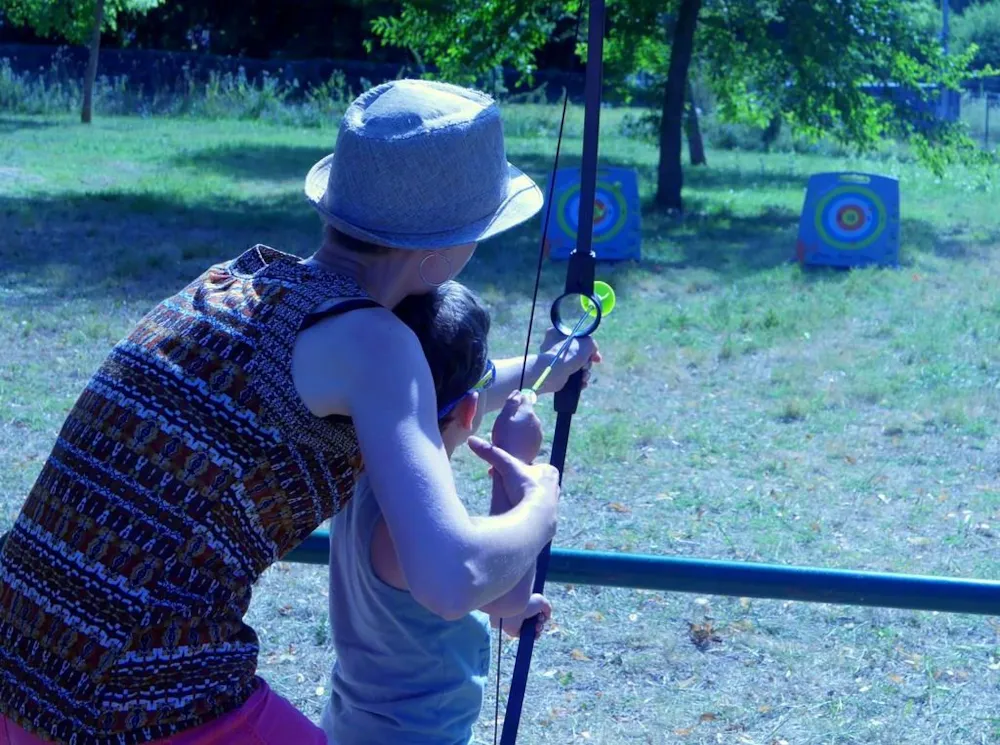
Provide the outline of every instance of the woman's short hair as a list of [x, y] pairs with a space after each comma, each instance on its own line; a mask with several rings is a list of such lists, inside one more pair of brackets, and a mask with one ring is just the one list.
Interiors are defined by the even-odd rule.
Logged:
[[[420, 342], [431, 371], [439, 408], [458, 399], [475, 386], [485, 372], [488, 361], [488, 337], [491, 321], [489, 313], [478, 297], [465, 286], [455, 281], [449, 281], [426, 294], [408, 296], [394, 308], [394, 313], [413, 330]], [[442, 425], [450, 418], [446, 417]]]
[[324, 224], [324, 242], [335, 244], [345, 249], [354, 253], [366, 255], [384, 255], [397, 249], [369, 242], [356, 238], [345, 233], [330, 225]]

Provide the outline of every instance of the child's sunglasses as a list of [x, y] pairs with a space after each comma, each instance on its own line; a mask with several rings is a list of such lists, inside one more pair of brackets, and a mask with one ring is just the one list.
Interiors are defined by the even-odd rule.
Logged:
[[486, 390], [494, 384], [496, 377], [496, 370], [495, 365], [492, 360], [488, 360], [485, 373], [473, 387], [443, 408], [439, 409], [438, 416], [439, 420], [444, 419], [458, 404], [466, 395], [473, 392]]

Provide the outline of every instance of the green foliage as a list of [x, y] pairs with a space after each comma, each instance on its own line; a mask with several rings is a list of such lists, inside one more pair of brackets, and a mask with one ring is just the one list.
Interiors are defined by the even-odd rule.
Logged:
[[[93, 29], [96, 0], [0, 0], [0, 9], [13, 24], [31, 27], [40, 36], [61, 36], [72, 44], [85, 44], [89, 42]], [[104, 0], [103, 31], [116, 31], [119, 16], [126, 14], [143, 14], [161, 4], [164, 0]]]
[[[955, 134], [915, 103], [928, 100], [934, 87], [958, 88], [966, 73], [971, 54], [945, 56], [927, 24], [921, 24], [919, 11], [927, 4], [900, 0], [861, 0], [849, 3], [838, 0], [763, 0], [715, 6], [702, 21], [700, 45], [706, 62], [705, 68], [724, 120], [763, 126], [774, 116], [781, 116], [799, 134], [815, 140], [827, 135], [865, 151], [873, 150], [885, 137], [909, 138], [919, 134], [928, 142], [955, 143]], [[873, 86], [891, 86], [892, 95], [878, 95]]]
[[645, 0], [630, 0], [609, 5], [609, 22], [610, 32], [605, 42], [605, 79], [629, 100], [636, 88], [659, 90], [665, 85], [670, 55], [670, 45], [668, 41], [672, 35], [672, 21], [677, 3], [673, 0], [667, 3]]
[[[428, 77], [436, 76], [460, 84], [471, 84], [503, 66], [510, 66], [521, 74], [521, 82], [532, 83], [537, 69], [536, 54], [546, 45], [573, 37], [580, 12], [580, 0], [563, 0], [553, 3], [529, 0], [506, 3], [495, 0], [456, 0], [446, 5], [424, 0], [404, 0], [399, 15], [379, 17], [372, 22], [372, 30], [381, 44], [405, 49], [411, 53], [419, 65], [435, 65], [437, 73], [423, 72]], [[665, 6], [662, 0], [607, 0], [607, 25], [610, 31], [605, 40], [605, 82], [628, 97], [629, 83], [639, 72], [653, 87], [663, 84], [669, 55], [666, 30], [672, 3]], [[586, 30], [581, 28], [575, 51], [581, 60], [586, 56]], [[375, 46], [370, 39], [366, 44], [370, 52]], [[582, 23], [587, 21], [584, 7]]]
[[1000, 0], [992, 0], [992, 2], [971, 6], [961, 15], [954, 18], [952, 25], [952, 34], [955, 47], [964, 52], [976, 46], [972, 67], [978, 70], [988, 67], [1000, 68]]
[[[460, 0], [450, 5], [404, 2], [399, 16], [376, 18], [371, 27], [383, 44], [409, 49], [420, 66], [429, 63], [438, 67], [440, 77], [456, 83], [470, 84], [479, 77], [506, 64], [511, 65], [521, 72], [525, 80], [530, 80], [535, 68], [535, 53], [553, 38], [556, 30], [556, 21], [565, 14], [560, 6], [522, 0], [514, 2]], [[565, 12], [572, 12], [576, 0], [570, 0], [565, 6]]]
[[[940, 38], [942, 30], [943, 18], [942, 9], [940, 0], [911, 0], [906, 8], [906, 12], [912, 26], [923, 39]], [[955, 13], [959, 12], [956, 1], [952, 0], [950, 4], [953, 18]]]
[[[704, 0], [697, 33], [694, 66], [713, 89], [719, 121], [764, 128], [777, 117], [788, 124], [797, 137], [815, 141], [825, 137], [863, 152], [873, 152], [886, 137], [913, 141], [932, 167], [970, 152], [958, 126], [942, 122], [931, 114], [937, 90], [959, 87], [976, 52], [972, 45], [951, 56], [942, 53], [933, 0]], [[421, 63], [434, 63], [443, 77], [465, 83], [500, 65], [511, 65], [529, 77], [534, 70], [535, 53], [552, 38], [555, 29], [571, 34], [576, 2], [454, 0], [446, 8], [436, 3], [403, 0], [403, 11], [395, 17], [377, 19], [372, 28], [384, 44], [408, 48]], [[665, 84], [675, 3], [658, 0], [609, 0], [604, 75], [609, 84], [626, 93], [638, 85], [657, 92]], [[988, 12], [994, 4], [969, 9], [968, 13]], [[948, 151], [930, 158], [935, 147]]]

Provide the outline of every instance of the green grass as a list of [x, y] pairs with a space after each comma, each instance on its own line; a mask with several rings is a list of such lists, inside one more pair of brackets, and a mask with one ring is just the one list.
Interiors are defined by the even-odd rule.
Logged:
[[[709, 168], [687, 170], [685, 218], [667, 218], [650, 210], [657, 156], [650, 145], [622, 137], [627, 113], [603, 111], [601, 160], [638, 169], [644, 202], [642, 262], [599, 267], [618, 292], [619, 306], [598, 333], [606, 357], [574, 423], [557, 542], [560, 546], [1000, 579], [996, 554], [1000, 523], [1000, 300], [998, 187], [990, 173], [956, 170], [939, 180], [910, 162], [709, 151]], [[101, 117], [88, 129], [67, 118], [0, 117], [0, 410], [0, 527], [12, 521], [71, 403], [113, 343], [151, 306], [213, 263], [260, 241], [304, 256], [315, 247], [320, 228], [300, 193], [305, 170], [334, 144], [335, 130], [246, 122]], [[992, 705], [1000, 672], [1000, 624], [985, 618], [553, 585], [556, 624], [536, 649], [521, 739], [527, 743], [946, 743], [960, 745], [1000, 740]], [[897, 176], [902, 188], [902, 267], [897, 271], [805, 272], [790, 262], [807, 177], [814, 172], [860, 168]], [[326, 696], [330, 662], [324, 569], [280, 564], [261, 580], [250, 615], [263, 643], [261, 674], [314, 717]], [[495, 315], [497, 350], [515, 356], [524, 342], [539, 228], [537, 223], [482, 246], [463, 279], [484, 296]], [[541, 180], [551, 167], [557, 110], [525, 105], [507, 110], [510, 158]], [[469, 456], [456, 462], [463, 490], [478, 509], [484, 506], [486, 482]], [[542, 281], [542, 303], [560, 291], [565, 266], [548, 262]], [[569, 164], [580, 155], [580, 111], [574, 110], [564, 148]], [[492, 697], [477, 730], [482, 742], [492, 741]], [[514, 645], [505, 645], [503, 683], [508, 682]]]

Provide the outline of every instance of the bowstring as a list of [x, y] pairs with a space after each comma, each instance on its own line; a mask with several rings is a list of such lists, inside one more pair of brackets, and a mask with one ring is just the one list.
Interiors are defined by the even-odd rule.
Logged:
[[[543, 225], [542, 238], [539, 246], [535, 281], [533, 290], [531, 307], [520, 379], [519, 390], [524, 388], [526, 372], [529, 357], [534, 318], [536, 310], [540, 287], [540, 282], [544, 261], [545, 243], [547, 239], [552, 207], [552, 200], [560, 155], [568, 106], [569, 91], [567, 86], [564, 90], [563, 102], [554, 160], [549, 182], [548, 194]], [[579, 36], [583, 15], [583, 10], [586, 5], [584, 1], [580, 0], [576, 21], [573, 42], [574, 52], [579, 40]]]
[[[540, 288], [540, 283], [544, 261], [545, 248], [552, 208], [552, 201], [568, 107], [569, 90], [567, 86], [564, 91], [560, 123], [557, 136], [557, 142], [549, 184], [541, 241], [539, 246], [535, 280], [519, 385], [519, 391], [524, 388], [534, 320]], [[496, 666], [495, 705], [494, 720], [494, 745], [497, 745], [499, 732], [499, 710], [503, 637], [503, 618], [499, 618]], [[578, 44], [584, 9], [587, 5], [584, 0], [579, 1], [573, 40], [574, 53]]]

